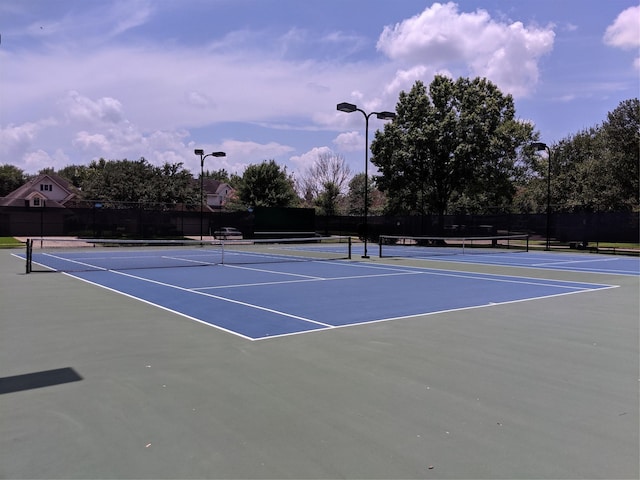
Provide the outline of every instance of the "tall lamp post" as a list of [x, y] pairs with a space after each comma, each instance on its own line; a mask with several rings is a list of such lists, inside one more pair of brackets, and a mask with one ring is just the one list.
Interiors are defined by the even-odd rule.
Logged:
[[540, 142], [536, 142], [531, 145], [537, 151], [546, 151], [548, 156], [547, 186], [547, 195], [546, 218], [546, 246], [545, 250], [548, 251], [550, 250], [550, 232], [551, 198], [551, 168], [552, 156], [551, 149], [544, 143]]
[[365, 180], [364, 203], [364, 254], [361, 258], [369, 258], [367, 251], [368, 231], [368, 165], [369, 145], [368, 141], [369, 119], [372, 115], [376, 115], [377, 119], [386, 120], [394, 119], [397, 115], [395, 113], [387, 111], [366, 113], [365, 111], [359, 108], [354, 104], [345, 102], [337, 104], [337, 110], [342, 112], [351, 113], [357, 111], [361, 112], [365, 118]]
[[204, 154], [204, 149], [195, 149], [194, 152], [195, 154], [200, 156], [201, 165], [200, 186], [200, 240], [204, 239], [203, 238], [203, 205], [204, 201], [203, 190], [203, 184], [204, 176], [203, 171], [204, 163], [204, 159], [210, 156], [215, 157], [225, 157], [227, 153], [223, 152], [215, 152]]

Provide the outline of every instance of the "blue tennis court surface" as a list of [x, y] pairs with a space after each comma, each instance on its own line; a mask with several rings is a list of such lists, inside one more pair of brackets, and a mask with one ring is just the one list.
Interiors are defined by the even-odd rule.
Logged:
[[[402, 265], [391, 258], [368, 262], [340, 260], [300, 260], [304, 254], [337, 251], [342, 251], [345, 247], [317, 244], [285, 246], [280, 245], [264, 252], [227, 251], [227, 259], [238, 263], [220, 264], [219, 252], [205, 249], [168, 250], [80, 249], [69, 252], [34, 252], [33, 260], [51, 269], [68, 270], [69, 275], [246, 338], [254, 340], [369, 323], [396, 320], [444, 312], [485, 307], [562, 295], [582, 293], [614, 287], [608, 284], [565, 281], [483, 273], [464, 272], [430, 268], [434, 261], [514, 267], [623, 275], [640, 275], [640, 259], [631, 257], [567, 253], [532, 252], [477, 254], [445, 256], [412, 256], [412, 260], [424, 261], [423, 267]], [[353, 248], [353, 259], [361, 256], [362, 244]]]
[[249, 266], [223, 265], [198, 268], [165, 268], [116, 271], [111, 270], [76, 272], [73, 276], [243, 337], [254, 340], [375, 322], [397, 320], [443, 312], [493, 306], [554, 296], [583, 293], [614, 287], [610, 285], [429, 269], [344, 261], [312, 261]]

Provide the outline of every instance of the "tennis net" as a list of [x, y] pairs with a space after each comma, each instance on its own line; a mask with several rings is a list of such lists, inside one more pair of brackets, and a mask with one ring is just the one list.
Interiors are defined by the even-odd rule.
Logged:
[[379, 241], [379, 257], [426, 257], [444, 255], [459, 255], [527, 252], [529, 248], [529, 235], [523, 234], [521, 235], [463, 237], [415, 236], [381, 235]]
[[351, 238], [347, 236], [314, 237], [304, 238], [291, 238], [201, 241], [195, 240], [138, 240], [106, 239], [28, 239], [26, 250], [26, 272], [48, 271], [71, 272], [99, 270], [124, 270], [154, 268], [167, 268], [216, 265], [225, 264], [252, 264], [282, 262], [305, 261], [339, 260], [351, 258]]

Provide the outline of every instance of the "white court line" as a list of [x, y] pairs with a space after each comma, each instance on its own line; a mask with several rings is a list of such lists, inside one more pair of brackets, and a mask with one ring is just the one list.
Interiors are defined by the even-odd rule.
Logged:
[[[486, 259], [475, 261], [465, 259], [458, 256], [449, 256], [446, 261], [441, 258], [425, 257], [411, 257], [412, 260], [418, 260], [428, 262], [443, 262], [454, 263], [464, 265], [495, 265], [507, 268], [526, 268], [547, 270], [552, 270], [561, 272], [576, 273], [590, 273], [600, 275], [613, 275], [638, 276], [638, 271], [612, 269], [610, 270], [595, 270], [591, 268], [569, 267], [565, 269], [559, 268], [549, 268], [554, 266], [553, 262], [546, 267], [541, 264], [519, 263], [508, 263], [487, 261]], [[601, 261], [619, 260], [618, 258], [596, 260]], [[513, 258], [510, 254], [508, 258]], [[518, 258], [523, 258], [520, 254]], [[422, 267], [414, 267], [417, 268], [424, 268]], [[476, 254], [474, 257], [478, 257]], [[494, 258], [496, 255], [492, 255]]]
[[259, 268], [235, 265], [224, 264], [223, 266], [227, 268], [232, 268], [251, 271], [268, 273], [272, 274], [276, 274], [288, 276], [293, 276], [298, 277], [315, 280], [323, 280], [323, 278], [321, 277], [307, 275], [291, 273], [287, 272], [282, 272], [265, 269], [261, 269]]
[[[604, 285], [598, 289], [605, 287], [611, 287], [610, 285], [600, 284], [594, 284], [583, 282], [573, 282], [561, 280], [541, 279], [537, 279], [536, 281], [530, 280], [516, 280], [505, 278], [491, 278], [483, 276], [433, 272], [425, 272], [425, 273], [434, 275], [455, 277], [491, 281], [507, 283], [511, 283], [529, 285], [560, 288], [589, 291], [594, 290], [594, 288], [576, 286], [575, 284], [590, 285], [594, 286], [597, 285]], [[546, 281], [549, 282], [556, 282], [554, 283], [542, 283]], [[523, 277], [511, 277], [514, 278], [525, 278]], [[566, 285], [558, 284], [560, 283], [565, 283]]]
[[[164, 255], [162, 255], [158, 258], [163, 258], [172, 260], [176, 260], [181, 262], [190, 263], [195, 263], [196, 265], [200, 265], [204, 266], [208, 265], [215, 266], [219, 265], [220, 262], [213, 262], [207, 261], [197, 260], [181, 257], [170, 256]], [[186, 265], [184, 266], [188, 266], [190, 265]], [[209, 256], [208, 254], [207, 257]]]
[[[249, 283], [245, 284], [234, 284], [205, 287], [197, 287], [190, 289], [193, 290], [227, 289], [231, 288], [274, 285], [323, 281], [336, 281], [354, 279], [374, 278], [394, 276], [415, 275], [420, 275], [425, 273], [423, 272], [417, 272], [405, 271], [407, 272], [402, 272], [370, 275], [359, 275], [323, 278], [325, 277], [310, 278], [299, 280], [278, 281]], [[263, 272], [269, 272], [266, 270], [260, 270]]]
[[232, 303], [267, 312], [299, 320], [306, 322], [320, 325], [328, 328], [332, 328], [332, 325], [314, 320], [261, 306], [224, 297], [190, 289], [162, 282], [141, 277], [123, 272], [113, 271], [113, 273], [120, 275], [125, 276], [146, 282], [152, 283], [187, 292], [205, 296], [227, 302]]
[[228, 329], [216, 324], [207, 322], [199, 318], [188, 315], [183, 312], [169, 308], [164, 306], [124, 292], [107, 286], [75, 275], [71, 273], [63, 272], [63, 274], [84, 282], [133, 299], [154, 307], [161, 309], [207, 326], [215, 328], [251, 341], [255, 341], [256, 339]]
[[[365, 263], [361, 264], [344, 264], [346, 265], [394, 272], [390, 273], [333, 277], [314, 277], [299, 275], [307, 278], [300, 280], [247, 283], [195, 288], [193, 290], [221, 289], [243, 287], [273, 285], [287, 283], [298, 283], [312, 281], [337, 281], [353, 279], [363, 279], [393, 276], [414, 275], [428, 275], [443, 276], [476, 280], [529, 285], [581, 290], [590, 290], [594, 287], [607, 287], [611, 285], [578, 281], [574, 282], [563, 280], [541, 279], [529, 279], [523, 277], [495, 274], [486, 274], [482, 273], [474, 274], [450, 270], [426, 269], [419, 267], [374, 266]], [[265, 269], [255, 269], [251, 267], [240, 267], [229, 265], [227, 267], [239, 268], [258, 271], [263, 273], [286, 274], [282, 272]], [[586, 286], [577, 286], [577, 284]]]
[[186, 290], [195, 291], [215, 290], [237, 288], [260, 286], [278, 285], [287, 284], [294, 284], [308, 282], [312, 282], [321, 281], [325, 279], [303, 279], [289, 280], [266, 282], [260, 282], [241, 284], [222, 285], [218, 286], [196, 287], [188, 289]]
[[328, 278], [327, 280], [338, 279], [336, 280], [355, 278], [372, 278], [397, 275], [410, 274], [437, 275], [500, 282], [525, 284], [530, 285], [589, 290], [590, 288], [576, 286], [577, 284], [600, 288], [613, 286], [608, 284], [579, 281], [573, 281], [549, 279], [529, 279], [526, 277], [502, 274], [476, 273], [442, 269], [426, 269], [423, 267], [400, 267], [393, 265], [383, 264], [373, 265], [366, 263], [358, 264], [348, 264], [350, 266], [393, 271], [398, 273], [351, 276]]
[[620, 258], [603, 258], [601, 259], [577, 260], [568, 260], [564, 261], [550, 262], [534, 264], [532, 266], [536, 267], [539, 266], [550, 266], [570, 264], [579, 263], [592, 263], [599, 262], [616, 261]]
[[[581, 290], [528, 298], [522, 299], [499, 302], [490, 302], [486, 304], [433, 311], [396, 317], [389, 317], [381, 319], [369, 320], [341, 325], [334, 326], [332, 330], [343, 328], [395, 321], [435, 315], [446, 313], [457, 312], [482, 308], [498, 306], [518, 303], [530, 301], [576, 294], [615, 288], [620, 287], [616, 285], [611, 285], [600, 288], [596, 288], [587, 290]], [[320, 330], [294, 332], [252, 339], [258, 341], [309, 333], [320, 332], [325, 330], [319, 329]]]
[[[108, 269], [91, 264], [70, 259], [47, 253], [42, 253], [42, 255], [60, 260], [80, 265], [91, 268], [92, 269], [99, 270], [103, 271]], [[47, 266], [47, 268], [53, 268], [51, 267]]]

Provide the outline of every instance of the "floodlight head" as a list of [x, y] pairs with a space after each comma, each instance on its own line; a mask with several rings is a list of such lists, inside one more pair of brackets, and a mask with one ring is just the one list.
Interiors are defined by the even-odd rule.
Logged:
[[214, 157], [225, 157], [226, 155], [226, 153], [224, 152], [218, 151], [220, 152], [212, 152], [210, 155]]
[[545, 143], [540, 142], [536, 142], [531, 144], [531, 146], [537, 151], [547, 150], [547, 146]]
[[337, 105], [337, 110], [340, 111], [344, 112], [349, 113], [353, 112], [357, 110], [357, 106], [346, 102], [342, 102]]
[[194, 152], [196, 155], [202, 155], [204, 154], [204, 150], [202, 149], [195, 149]]
[[379, 119], [386, 120], [390, 120], [395, 118], [396, 116], [396, 114], [392, 112], [386, 111], [382, 111], [384, 112], [378, 112], [377, 114], [377, 118]]

